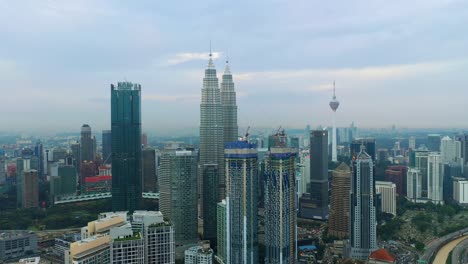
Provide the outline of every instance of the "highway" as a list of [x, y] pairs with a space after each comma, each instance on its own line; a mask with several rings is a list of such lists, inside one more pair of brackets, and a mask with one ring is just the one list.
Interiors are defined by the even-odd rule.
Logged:
[[465, 229], [460, 230], [444, 236], [433, 241], [428, 245], [426, 250], [424, 254], [421, 259], [429, 263], [430, 260], [434, 254], [436, 254], [439, 249], [445, 244], [461, 236], [465, 233], [468, 232], [468, 228], [463, 228]]
[[458, 244], [452, 253], [452, 264], [459, 264], [468, 263], [468, 239], [465, 239], [465, 240]]
[[459, 243], [468, 238], [468, 235], [465, 235], [450, 242], [441, 248], [437, 253], [434, 259], [433, 263], [446, 263], [448, 256], [450, 253]]

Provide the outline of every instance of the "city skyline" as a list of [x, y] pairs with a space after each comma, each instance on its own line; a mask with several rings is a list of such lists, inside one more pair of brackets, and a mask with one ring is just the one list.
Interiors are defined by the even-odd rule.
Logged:
[[[402, 1], [372, 3], [361, 1], [336, 5], [332, 3], [304, 2], [294, 5], [279, 0], [274, 6], [260, 3], [188, 5], [194, 13], [175, 8], [172, 3], [153, 3], [145, 1], [129, 6], [108, 1], [101, 2], [83, 1], [78, 3], [34, 2], [17, 1], [13, 3], [1, 2], [0, 6], [6, 13], [0, 20], [5, 27], [0, 29], [4, 47], [0, 53], [0, 82], [10, 89], [0, 110], [6, 112], [17, 109], [13, 114], [0, 116], [0, 122], [8, 124], [16, 131], [56, 132], [60, 129], [66, 131], [76, 131], [82, 123], [88, 123], [96, 132], [110, 128], [108, 84], [113, 81], [127, 78], [141, 83], [147, 89], [142, 93], [144, 130], [166, 135], [178, 130], [197, 129], [199, 121], [197, 112], [200, 96], [202, 70], [208, 57], [209, 39], [213, 41], [215, 65], [221, 69], [228, 55], [236, 85], [239, 109], [239, 126], [273, 127], [272, 119], [280, 120], [284, 127], [304, 127], [308, 124], [330, 126], [331, 114], [327, 105], [332, 92], [332, 81], [336, 80], [340, 99], [344, 102], [337, 117], [337, 126], [346, 126], [354, 120], [359, 127], [386, 127], [392, 124], [402, 127], [460, 127], [465, 103], [463, 99], [467, 92], [463, 87], [468, 78], [464, 73], [468, 67], [467, 38], [461, 33], [468, 19], [464, 11], [467, 4], [461, 1], [419, 1], [408, 3]], [[453, 94], [450, 107], [440, 103], [440, 93]], [[49, 125], [45, 116], [53, 113], [55, 122]], [[124, 15], [136, 18], [129, 21], [116, 19]], [[267, 116], [255, 109], [270, 109]], [[22, 109], [15, 107], [19, 97], [22, 101]], [[282, 111], [273, 106], [283, 104]]]

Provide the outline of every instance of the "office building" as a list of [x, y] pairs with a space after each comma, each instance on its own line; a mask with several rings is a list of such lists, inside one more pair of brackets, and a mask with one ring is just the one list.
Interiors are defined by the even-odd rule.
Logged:
[[141, 85], [128, 82], [119, 82], [117, 86], [111, 85], [111, 118], [112, 128], [111, 132], [112, 142], [112, 207], [114, 211], [123, 211], [127, 210], [131, 212], [137, 210], [141, 206], [142, 192], [142, 171], [141, 148]]
[[[35, 170], [37, 175], [38, 161], [38, 157], [28, 155], [24, 155], [21, 157], [17, 158], [16, 163], [16, 178], [17, 200], [17, 207], [19, 208], [23, 207], [24, 209], [24, 192], [23, 194], [25, 181], [24, 178], [24, 171]], [[36, 176], [35, 184], [36, 182], [36, 187], [38, 187], [38, 180]], [[30, 188], [33, 186], [29, 186], [26, 188]], [[29, 198], [31, 194], [27, 194]], [[37, 195], [38, 191], [36, 191]]]
[[304, 150], [299, 153], [300, 157], [300, 163], [298, 163], [298, 171], [300, 174], [300, 185], [298, 188], [299, 196], [302, 196], [303, 193], [305, 193], [309, 192], [310, 188], [310, 179], [311, 181], [310, 172], [310, 159], [309, 150]]
[[22, 195], [22, 208], [37, 208], [39, 204], [39, 192], [38, 179], [37, 170], [25, 170], [23, 172]]
[[463, 205], [467, 205], [468, 203], [468, 180], [464, 178], [454, 178], [453, 183], [453, 198], [456, 203]]
[[10, 259], [15, 259], [20, 258], [31, 252], [37, 252], [37, 242], [38, 240], [37, 235], [32, 232], [24, 231], [2, 231], [0, 234], [0, 262], [6, 261]]
[[350, 146], [351, 159], [359, 154], [361, 149], [361, 145], [365, 145], [366, 153], [371, 156], [373, 162], [377, 161], [376, 160], [376, 142], [374, 138], [357, 138], [352, 141], [352, 142]]
[[80, 166], [80, 188], [80, 192], [83, 192], [85, 188], [86, 183], [86, 179], [92, 177], [96, 176], [96, 164], [92, 161], [83, 161]]
[[222, 106], [224, 135], [224, 143], [234, 142], [237, 141], [239, 133], [238, 132], [237, 116], [236, 93], [234, 88], [234, 84], [233, 79], [228, 62], [226, 60], [226, 64], [222, 79], [220, 93]]
[[[91, 127], [87, 124], [83, 124], [81, 128], [81, 136], [80, 141], [81, 151], [80, 149], [81, 156], [80, 160], [83, 161], [93, 161], [95, 160], [96, 150], [95, 145], [96, 147], [95, 139], [92, 135]], [[54, 160], [55, 158], [55, 152], [54, 154]]]
[[439, 134], [429, 134], [427, 137], [427, 147], [429, 151], [434, 152], [438, 152], [440, 151], [441, 141], [441, 135]]
[[427, 198], [431, 201], [436, 204], [443, 204], [443, 185], [444, 167], [442, 161], [442, 156], [438, 153], [430, 152], [428, 158], [428, 169], [427, 173], [428, 177], [428, 191]]
[[414, 163], [415, 161], [414, 168], [415, 168], [419, 170], [421, 179], [421, 198], [426, 199], [428, 198], [428, 160], [429, 152], [427, 151], [421, 151], [417, 150], [419, 151], [415, 151], [414, 156], [415, 154]]
[[371, 253], [377, 249], [377, 240], [376, 227], [377, 223], [376, 214], [376, 207], [374, 201], [375, 190], [374, 185], [374, 168], [372, 156], [365, 152], [365, 146], [361, 146], [361, 150], [355, 157], [352, 162], [352, 170], [350, 214], [350, 247], [350, 257], [354, 259], [366, 260]]
[[416, 149], [416, 138], [414, 137], [410, 137], [409, 140], [409, 149], [413, 150]]
[[407, 183], [406, 181], [407, 177], [407, 173], [408, 167], [406, 166], [389, 166], [385, 172], [385, 181], [389, 181], [395, 183], [396, 187], [396, 191], [399, 196], [406, 196], [406, 191]]
[[59, 165], [58, 170], [58, 175], [60, 179], [60, 193], [63, 194], [68, 194], [72, 195], [76, 194], [77, 188], [77, 175], [75, 167], [71, 165]]
[[350, 203], [349, 203], [351, 183], [351, 170], [349, 166], [342, 162], [332, 173], [331, 192], [331, 203], [330, 207], [329, 228], [329, 234], [336, 237], [343, 239], [349, 236], [349, 211]]
[[141, 144], [142, 142], [142, 147], [145, 148], [148, 146], [148, 138], [146, 133], [142, 133], [142, 139]]
[[212, 264], [213, 262], [213, 251], [210, 247], [210, 243], [201, 243], [202, 245], [192, 247], [186, 250], [184, 254], [185, 256], [184, 260], [186, 264]]
[[454, 140], [447, 136], [441, 139], [441, 143], [440, 147], [442, 149], [440, 150], [442, 158], [442, 162], [447, 163], [457, 162], [461, 164], [462, 164], [462, 143], [459, 141]]
[[258, 178], [257, 160], [258, 156], [256, 146], [245, 141], [238, 141], [225, 144], [226, 178], [226, 205], [227, 209], [226, 214], [227, 224], [227, 263], [258, 263], [258, 210], [257, 206]]
[[[333, 97], [329, 104], [333, 112], [332, 117], [332, 154], [332, 160], [333, 162], [337, 162], [337, 141], [336, 122], [336, 111], [338, 108], [340, 103], [339, 102], [336, 98], [335, 91], [335, 81], [333, 84]], [[328, 139], [328, 134], [327, 137]]]
[[393, 215], [396, 216], [396, 184], [391, 182], [383, 181], [377, 181], [375, 182], [376, 194], [381, 194], [381, 203], [380, 208], [382, 212], [388, 213]]
[[157, 192], [157, 188], [156, 169], [157, 168], [156, 163], [156, 154], [155, 149], [151, 148], [144, 148], [142, 151], [142, 157], [143, 167], [142, 171], [143, 177], [143, 192]]
[[217, 255], [214, 257], [217, 259], [218, 263], [227, 263], [227, 246], [228, 248], [227, 241], [227, 207], [226, 200], [222, 200], [221, 202], [217, 204]]
[[112, 182], [112, 176], [110, 175], [101, 175], [103, 176], [99, 176], [89, 177], [85, 178], [85, 187], [84, 192], [87, 194], [100, 193], [107, 192], [111, 192]]
[[44, 181], [45, 181], [44, 158], [44, 152], [43, 145], [41, 142], [37, 142], [35, 147], [34, 150], [34, 157], [35, 155], [38, 159], [38, 166], [37, 168], [39, 180], [43, 182]]
[[295, 190], [296, 181], [294, 164], [297, 154], [295, 149], [284, 147], [273, 147], [265, 161], [265, 208], [264, 212], [265, 216], [265, 246], [266, 250], [265, 263], [276, 263], [293, 264], [297, 258], [296, 253], [296, 194]]
[[328, 132], [325, 130], [316, 130], [311, 132], [310, 141], [310, 188], [308, 191], [311, 196], [311, 201], [314, 208], [312, 211], [312, 217], [318, 219], [328, 219], [329, 212], [328, 185]]
[[160, 194], [159, 207], [161, 212], [171, 220], [176, 231], [175, 236], [176, 245], [181, 245], [196, 242], [198, 237], [197, 190], [197, 152], [183, 149], [175, 149], [166, 147], [162, 152], [160, 170], [159, 184], [160, 188], [159, 192]]
[[102, 159], [104, 164], [111, 164], [112, 160], [111, 154], [112, 150], [112, 141], [111, 130], [103, 130], [102, 133]]
[[203, 219], [203, 238], [211, 241], [212, 244], [216, 244], [216, 209], [218, 201], [224, 197], [225, 193], [224, 162], [224, 142], [223, 111], [219, 86], [215, 67], [213, 63], [211, 52], [210, 53], [209, 61], [203, 81], [202, 95], [200, 107], [200, 155], [199, 166], [200, 170], [201, 198], [202, 198], [201, 211]]

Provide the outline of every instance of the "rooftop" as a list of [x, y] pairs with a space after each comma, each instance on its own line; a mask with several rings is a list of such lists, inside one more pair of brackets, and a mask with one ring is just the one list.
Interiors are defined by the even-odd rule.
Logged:
[[382, 248], [371, 253], [369, 257], [370, 260], [376, 260], [383, 261], [394, 262], [395, 261], [395, 257], [394, 257], [386, 250]]

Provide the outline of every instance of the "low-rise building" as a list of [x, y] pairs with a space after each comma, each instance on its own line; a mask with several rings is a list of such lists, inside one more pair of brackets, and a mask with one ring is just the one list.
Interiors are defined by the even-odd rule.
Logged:
[[29, 254], [34, 253], [37, 249], [37, 235], [31, 232], [19, 231], [9, 231], [0, 233], [0, 262], [10, 259], [16, 258], [20, 258]]
[[185, 251], [185, 264], [212, 264], [213, 262], [213, 251], [210, 247], [209, 241], [207, 242], [202, 242], [201, 245], [192, 247]]

